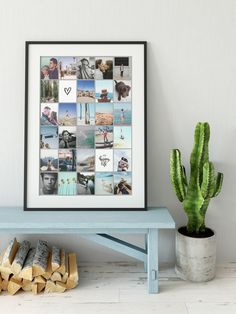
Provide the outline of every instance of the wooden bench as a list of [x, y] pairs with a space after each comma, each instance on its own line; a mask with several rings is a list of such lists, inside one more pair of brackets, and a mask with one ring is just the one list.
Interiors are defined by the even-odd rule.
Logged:
[[[166, 208], [150, 208], [146, 211], [48, 211], [38, 211], [24, 212], [22, 208], [0, 208], [0, 233], [29, 234], [80, 234], [80, 236], [87, 238], [100, 244], [144, 262], [144, 268], [147, 273], [148, 281], [148, 289], [149, 293], [158, 293], [158, 229], [175, 229], [175, 222]], [[111, 234], [145, 234], [145, 248], [139, 247], [127, 242], [112, 236]]]

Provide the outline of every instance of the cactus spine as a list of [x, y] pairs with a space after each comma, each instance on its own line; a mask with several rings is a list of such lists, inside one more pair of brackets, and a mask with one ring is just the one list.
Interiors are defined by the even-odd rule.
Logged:
[[188, 183], [185, 169], [181, 162], [181, 154], [178, 149], [174, 149], [171, 151], [170, 164], [170, 178], [177, 197], [183, 204], [184, 211], [186, 212], [188, 218], [187, 229], [188, 233], [197, 233], [205, 231], [205, 216], [211, 198], [216, 196], [220, 193], [223, 181], [223, 174], [218, 172], [215, 177], [214, 165], [209, 160], [208, 145], [210, 137], [210, 128], [209, 124], [205, 122], [203, 123], [200, 122], [196, 125], [194, 137], [194, 145], [190, 159], [190, 178]]

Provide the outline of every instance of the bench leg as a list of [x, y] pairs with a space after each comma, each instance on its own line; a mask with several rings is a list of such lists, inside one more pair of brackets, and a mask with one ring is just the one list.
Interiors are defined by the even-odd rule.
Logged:
[[[144, 238], [145, 244], [145, 249], [147, 253], [147, 248], [148, 244], [147, 243], [148, 239], [148, 235], [146, 233], [145, 236], [145, 240]], [[144, 261], [144, 272], [148, 273], [147, 272], [147, 254], [146, 257]]]
[[147, 254], [148, 274], [148, 292], [151, 293], [158, 293], [158, 230], [156, 229], [149, 229], [148, 234], [147, 244], [148, 244], [147, 250]]

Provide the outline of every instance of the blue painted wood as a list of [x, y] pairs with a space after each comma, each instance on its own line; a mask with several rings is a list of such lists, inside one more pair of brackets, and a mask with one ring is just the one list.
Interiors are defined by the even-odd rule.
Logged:
[[147, 252], [143, 249], [127, 242], [111, 236], [106, 234], [101, 235], [99, 234], [88, 234], [86, 235], [82, 235], [83, 238], [89, 239], [99, 244], [107, 247], [116, 251], [134, 258], [143, 262], [146, 258]]
[[[0, 233], [25, 234], [73, 234], [78, 233], [96, 242], [143, 261], [148, 273], [148, 285], [149, 293], [158, 293], [158, 229], [174, 229], [176, 224], [166, 208], [150, 208], [146, 211], [62, 211], [58, 212], [52, 211], [46, 211], [24, 212], [22, 208], [0, 208]], [[138, 233], [145, 234], [147, 238], [145, 242], [145, 249], [140, 248], [104, 233], [113, 233], [134, 234]], [[97, 235], [98, 233], [103, 234], [103, 237]]]
[[[147, 253], [148, 251], [148, 242], [147, 244], [148, 231], [145, 235], [144, 242], [145, 240], [145, 249]], [[147, 256], [146, 254], [146, 258], [144, 262], [144, 272], [148, 273], [147, 272]]]
[[158, 229], [149, 229], [148, 236], [148, 264], [148, 290], [150, 294], [157, 293], [158, 293]]
[[137, 229], [159, 228], [164, 229], [175, 228], [175, 224], [171, 216], [166, 208], [151, 208], [147, 211], [110, 211], [86, 211], [70, 212], [66, 211], [60, 212], [51, 211], [43, 212], [25, 212], [20, 208], [0, 208], [0, 232], [19, 233], [80, 233], [92, 231], [97, 233], [101, 231], [101, 233], [108, 230], [119, 229]]

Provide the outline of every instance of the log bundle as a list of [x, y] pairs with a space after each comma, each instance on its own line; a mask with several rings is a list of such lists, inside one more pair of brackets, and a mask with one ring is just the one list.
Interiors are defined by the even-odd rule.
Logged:
[[67, 290], [75, 288], [78, 284], [79, 278], [77, 261], [75, 253], [66, 253], [66, 251], [55, 246], [51, 248], [46, 241], [38, 240], [36, 247], [31, 247], [30, 241], [23, 241], [20, 243], [14, 238], [9, 244], [7, 248], [0, 254], [0, 291], [6, 291], [12, 295], [16, 294], [19, 290], [30, 291], [34, 294], [37, 294], [44, 291], [44, 293], [59, 292], [64, 292]]

